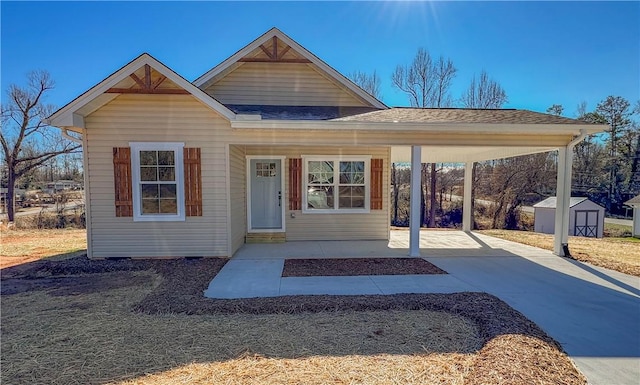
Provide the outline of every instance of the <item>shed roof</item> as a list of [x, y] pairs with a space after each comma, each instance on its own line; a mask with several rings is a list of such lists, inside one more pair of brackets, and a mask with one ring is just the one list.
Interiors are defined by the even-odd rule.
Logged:
[[[538, 203], [537, 203], [532, 207], [537, 208], [551, 208], [555, 209], [556, 207], [557, 201], [556, 197], [550, 197]], [[584, 197], [571, 197], [569, 207], [573, 207], [585, 201], [589, 200], [588, 198]]]
[[626, 205], [634, 207], [640, 207], [640, 194], [636, 196], [625, 202], [623, 203]]
[[374, 111], [335, 119], [333, 121], [378, 122], [403, 122], [426, 123], [469, 123], [508, 124], [571, 124], [588, 125], [589, 123], [579, 120], [526, 110], [512, 109], [481, 109], [459, 108], [419, 108], [395, 107], [390, 109]]

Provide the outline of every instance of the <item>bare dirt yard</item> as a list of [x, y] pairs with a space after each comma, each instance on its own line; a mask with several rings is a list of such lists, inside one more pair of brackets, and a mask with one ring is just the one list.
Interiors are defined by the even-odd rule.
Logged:
[[[640, 276], [640, 239], [628, 237], [624, 238], [601, 238], [569, 237], [569, 248], [573, 259], [628, 274]], [[505, 230], [481, 230], [480, 233], [549, 250], [553, 250], [553, 235], [525, 231]]]
[[[69, 257], [66, 251], [56, 248], [56, 256], [0, 269], [1, 315], [1, 363], [0, 382], [10, 384], [219, 384], [468, 384], [586, 384], [585, 380], [558, 344], [533, 323], [496, 297], [483, 293], [432, 294], [407, 294], [388, 296], [297, 296], [235, 300], [212, 300], [202, 296], [208, 283], [226, 263], [225, 259], [130, 260], [89, 261], [85, 256]], [[26, 242], [35, 242], [36, 234], [24, 238]]]

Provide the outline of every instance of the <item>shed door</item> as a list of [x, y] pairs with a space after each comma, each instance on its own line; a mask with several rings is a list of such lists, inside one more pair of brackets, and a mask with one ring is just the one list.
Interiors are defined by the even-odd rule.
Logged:
[[588, 210], [581, 211], [575, 210], [575, 221], [574, 234], [575, 236], [592, 237], [597, 237], [598, 233], [598, 218], [599, 214], [598, 211], [586, 211]]
[[280, 230], [283, 228], [282, 223], [282, 171], [282, 159], [251, 159], [250, 162], [250, 224], [250, 230]]

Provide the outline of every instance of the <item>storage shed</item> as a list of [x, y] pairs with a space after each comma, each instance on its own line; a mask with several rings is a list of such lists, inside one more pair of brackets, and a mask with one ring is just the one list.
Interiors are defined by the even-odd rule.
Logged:
[[640, 237], [640, 195], [638, 195], [633, 198], [625, 202], [625, 205], [629, 206], [633, 208], [633, 220], [632, 233], [634, 237]]
[[[570, 197], [569, 230], [569, 235], [578, 236], [603, 238], [605, 208], [591, 201], [585, 197]], [[555, 225], [556, 197], [550, 197], [534, 205], [535, 224], [534, 227], [535, 232], [550, 234], [554, 234]]]

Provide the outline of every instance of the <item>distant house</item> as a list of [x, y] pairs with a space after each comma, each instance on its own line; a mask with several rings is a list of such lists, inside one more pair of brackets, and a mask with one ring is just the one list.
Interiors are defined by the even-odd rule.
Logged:
[[633, 208], [633, 222], [632, 233], [634, 237], [640, 237], [640, 195], [638, 195], [633, 198], [625, 202], [624, 204]]
[[46, 191], [51, 194], [57, 193], [66, 190], [77, 190], [82, 188], [82, 184], [79, 183], [72, 180], [58, 180], [56, 181], [47, 183]]
[[[578, 236], [603, 238], [605, 208], [584, 197], [571, 197], [569, 207], [569, 235]], [[535, 222], [534, 227], [535, 232], [550, 234], [555, 233], [555, 225], [556, 197], [550, 197], [532, 206], [534, 207]]]
[[[2, 213], [6, 213], [7, 209], [6, 207], [8, 190], [7, 188], [0, 188], [0, 212]], [[26, 194], [26, 190], [17, 188], [15, 189], [14, 190], [14, 194], [15, 198], [14, 202], [18, 203], [22, 201]]]

